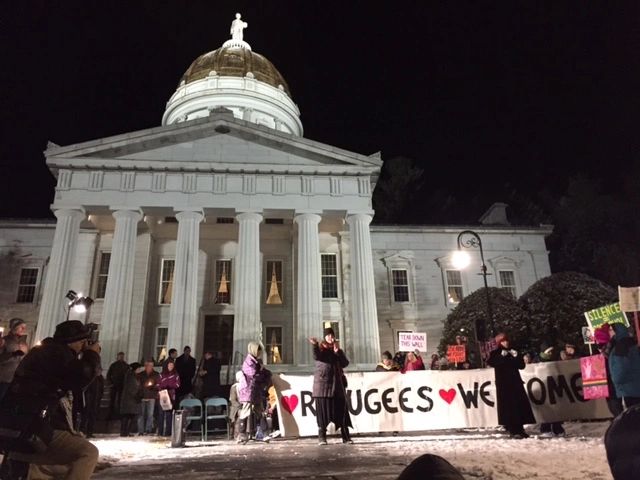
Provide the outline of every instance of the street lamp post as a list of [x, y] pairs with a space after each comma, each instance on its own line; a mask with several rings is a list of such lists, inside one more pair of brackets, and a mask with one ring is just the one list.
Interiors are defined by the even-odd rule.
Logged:
[[[487, 267], [485, 263], [482, 242], [480, 236], [475, 232], [471, 230], [464, 230], [457, 236], [457, 245], [458, 249], [453, 256], [453, 262], [456, 267], [462, 269], [467, 267], [470, 262], [470, 257], [462, 248], [478, 248], [480, 253], [481, 263], [481, 271], [480, 273], [483, 277], [484, 287], [486, 296], [488, 317], [489, 335], [493, 337], [494, 333], [493, 313], [489, 290], [488, 291], [487, 276], [491, 274], [487, 272]], [[479, 335], [478, 325], [476, 325], [476, 335]], [[486, 336], [485, 328], [483, 332]], [[481, 339], [486, 341], [486, 338]]]

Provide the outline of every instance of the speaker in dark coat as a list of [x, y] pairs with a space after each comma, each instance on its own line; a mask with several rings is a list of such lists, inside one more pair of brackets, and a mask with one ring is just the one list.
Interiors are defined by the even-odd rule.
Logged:
[[628, 409], [615, 418], [609, 427], [605, 435], [605, 445], [608, 461], [614, 480], [637, 480], [640, 470], [640, 404]]

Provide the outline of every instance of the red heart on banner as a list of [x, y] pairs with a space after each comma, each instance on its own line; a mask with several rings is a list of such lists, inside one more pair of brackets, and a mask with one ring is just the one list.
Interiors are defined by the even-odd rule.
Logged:
[[281, 403], [283, 408], [290, 413], [294, 411], [298, 404], [299, 400], [297, 395], [293, 394], [289, 396], [282, 396]]
[[451, 404], [456, 395], [456, 391], [453, 389], [446, 390], [440, 389], [439, 394], [442, 399], [449, 404]]

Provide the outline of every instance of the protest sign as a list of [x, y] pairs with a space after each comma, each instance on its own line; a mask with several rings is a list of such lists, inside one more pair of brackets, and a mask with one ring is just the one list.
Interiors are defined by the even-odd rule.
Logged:
[[603, 306], [586, 312], [584, 314], [586, 318], [588, 325], [594, 330], [605, 323], [612, 324], [617, 323], [621, 323], [628, 327], [629, 323], [625, 315], [620, 307], [620, 303], [617, 302], [612, 304]]
[[586, 344], [594, 344], [593, 330], [589, 327], [582, 327], [582, 333], [583, 343]]
[[607, 361], [604, 356], [600, 354], [581, 358], [580, 361], [581, 372], [583, 381], [583, 395], [585, 399], [590, 399], [607, 398], [609, 394], [605, 362]]
[[465, 345], [449, 345], [447, 348], [447, 359], [449, 363], [461, 363], [465, 362], [466, 358], [466, 350]]
[[421, 352], [427, 352], [427, 337], [426, 333], [406, 332], [398, 332], [398, 337], [399, 351], [406, 352], [412, 352], [417, 349]]
[[640, 311], [640, 287], [620, 287], [619, 285], [618, 289], [619, 295], [619, 299], [620, 307], [623, 312], [635, 312]]

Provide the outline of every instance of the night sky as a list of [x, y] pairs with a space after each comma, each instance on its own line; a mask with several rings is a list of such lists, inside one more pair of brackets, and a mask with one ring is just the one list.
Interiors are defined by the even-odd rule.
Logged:
[[615, 191], [625, 169], [638, 162], [640, 111], [640, 3], [536, 1], [472, 2], [271, 1], [93, 2], [18, 1], [5, 3], [0, 20], [0, 103], [1, 107], [0, 174], [0, 217], [47, 217], [55, 183], [42, 154], [48, 140], [65, 145], [160, 125], [164, 106], [187, 67], [200, 54], [218, 48], [229, 36], [229, 27], [237, 10], [250, 25], [243, 34], [254, 50], [270, 59], [284, 76], [301, 111], [305, 137], [364, 154], [382, 151], [383, 160], [399, 155], [414, 159], [425, 171], [427, 186], [444, 186], [460, 198], [480, 197], [487, 202], [503, 200], [507, 187], [531, 194], [544, 189], [559, 194], [565, 191], [569, 178], [580, 174], [601, 179], [606, 190]]

